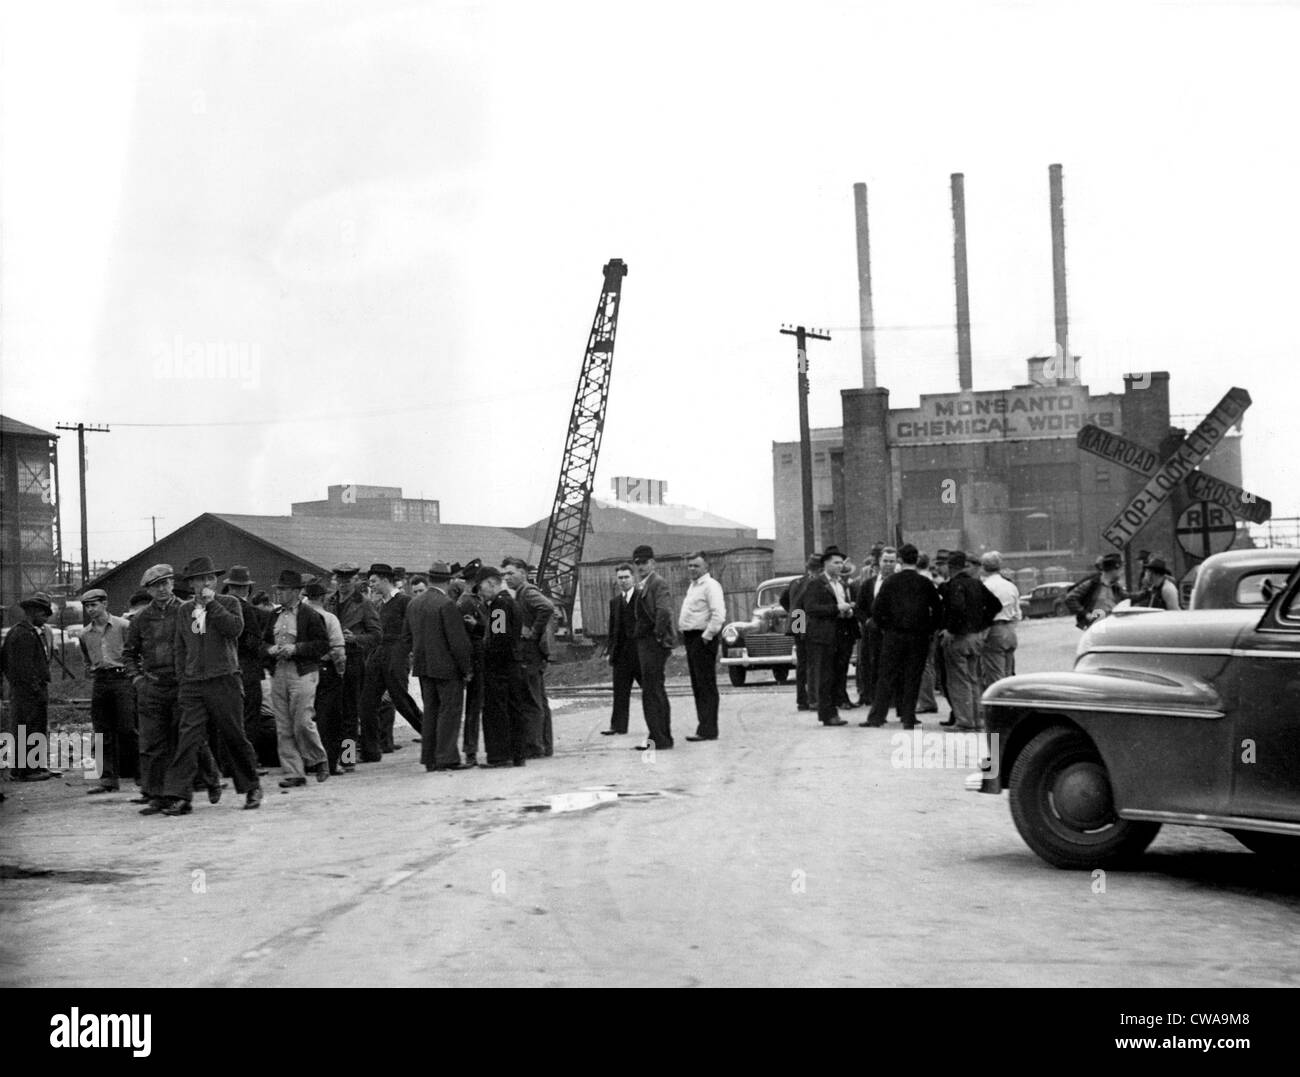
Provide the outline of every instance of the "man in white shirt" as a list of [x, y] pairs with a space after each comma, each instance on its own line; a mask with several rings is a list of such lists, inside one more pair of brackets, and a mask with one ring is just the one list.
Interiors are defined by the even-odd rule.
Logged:
[[990, 551], [981, 556], [981, 583], [1001, 601], [1002, 608], [995, 616], [986, 636], [980, 662], [980, 694], [995, 682], [1014, 674], [1014, 655], [1017, 645], [1016, 624], [1021, 618], [1019, 589], [1001, 573], [1001, 559], [998, 551]]
[[696, 552], [687, 559], [687, 569], [692, 581], [684, 598], [678, 622], [684, 640], [697, 716], [696, 734], [687, 737], [688, 741], [716, 740], [718, 736], [718, 713], [719, 699], [716, 679], [717, 639], [726, 619], [724, 594], [720, 583], [710, 575], [710, 564], [703, 552]]
[[342, 775], [343, 705], [342, 697], [343, 679], [347, 663], [345, 638], [339, 617], [324, 607], [326, 588], [319, 582], [312, 582], [303, 588], [303, 601], [324, 618], [329, 644], [328, 656], [321, 661], [315, 700], [316, 723], [322, 744], [325, 749], [331, 775]]

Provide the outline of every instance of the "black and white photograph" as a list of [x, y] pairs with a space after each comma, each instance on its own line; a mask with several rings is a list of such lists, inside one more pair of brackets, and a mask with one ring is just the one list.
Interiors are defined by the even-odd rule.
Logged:
[[[0, 987], [44, 989], [35, 1043], [166, 1058], [167, 988], [933, 988], [908, 1006], [993, 1018], [1008, 987], [1070, 990], [1070, 1043], [1109, 1059], [1131, 1051], [1247, 1052], [1268, 1042], [1269, 989], [1300, 986], [1300, 468], [1292, 451], [1300, 157], [1300, 2], [974, 0], [624, 3], [613, 0], [3, 0], [0, 13]], [[378, 1016], [391, 996], [361, 992], [355, 1004]]]

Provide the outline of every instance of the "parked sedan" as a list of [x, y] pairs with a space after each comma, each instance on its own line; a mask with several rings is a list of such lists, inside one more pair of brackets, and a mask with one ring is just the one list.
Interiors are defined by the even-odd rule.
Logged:
[[1164, 612], [1160, 616], [1102, 619], [1081, 637], [1073, 671], [1016, 676], [997, 682], [982, 697], [990, 741], [988, 757], [967, 780], [969, 790], [995, 794], [1008, 790], [1012, 818], [1025, 843], [1042, 858], [1057, 867], [1083, 869], [1127, 863], [1143, 851], [1163, 824], [1222, 827], [1255, 852], [1294, 859], [1300, 851], [1300, 573], [1299, 568], [1277, 587], [1266, 605]]
[[771, 670], [776, 683], [785, 683], [796, 663], [793, 636], [786, 633], [788, 615], [779, 602], [783, 590], [798, 576], [784, 576], [763, 581], [757, 589], [754, 610], [750, 620], [745, 622], [733, 622], [726, 625], [721, 634], [720, 664], [727, 668], [731, 683], [737, 687], [744, 686], [749, 670]]
[[1031, 618], [1069, 615], [1069, 611], [1064, 599], [1072, 585], [1066, 582], [1040, 584], [1026, 596], [1022, 596], [1022, 604], [1025, 617]]

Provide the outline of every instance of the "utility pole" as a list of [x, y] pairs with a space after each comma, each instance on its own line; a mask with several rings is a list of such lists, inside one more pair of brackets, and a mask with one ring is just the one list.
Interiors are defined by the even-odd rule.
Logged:
[[57, 424], [56, 430], [75, 430], [78, 434], [81, 534], [81, 556], [82, 568], [81, 587], [84, 588], [89, 578], [89, 558], [87, 508], [85, 438], [86, 432], [111, 432], [107, 426], [88, 425], [82, 422], [75, 425]]
[[155, 515], [151, 515], [150, 519], [152, 528], [152, 543], [156, 545], [157, 540], [156, 523], [157, 519], [161, 518], [165, 519], [165, 517], [159, 517]]
[[809, 383], [806, 344], [807, 339], [827, 341], [831, 339], [829, 333], [808, 330], [803, 326], [791, 327], [783, 325], [780, 331], [783, 335], [795, 335], [797, 346], [798, 393], [800, 427], [802, 506], [804, 541], [804, 559], [808, 558], [815, 552], [812, 479], [812, 460], [808, 408]]

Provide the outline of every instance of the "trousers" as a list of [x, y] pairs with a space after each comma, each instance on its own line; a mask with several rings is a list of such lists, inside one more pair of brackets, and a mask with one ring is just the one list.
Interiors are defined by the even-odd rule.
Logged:
[[91, 700], [91, 715], [94, 734], [101, 739], [103, 752], [97, 759], [100, 784], [106, 788], [117, 789], [122, 778], [135, 778], [138, 774], [139, 754], [136, 715], [135, 692], [125, 673], [107, 673], [95, 672]]
[[422, 731], [422, 713], [407, 689], [408, 677], [403, 663], [394, 661], [392, 645], [381, 645], [372, 652], [367, 660], [359, 707], [361, 740], [360, 757], [362, 761], [377, 761], [382, 758], [379, 708], [382, 697], [386, 691], [394, 707], [418, 734]]
[[318, 670], [301, 675], [292, 661], [277, 661], [272, 681], [271, 705], [275, 714], [278, 748], [282, 767], [290, 778], [303, 778], [307, 771], [316, 767], [328, 758], [315, 721], [315, 701], [319, 678]]
[[650, 740], [658, 748], [672, 748], [674, 741], [671, 732], [671, 708], [665, 685], [665, 668], [670, 649], [665, 648], [654, 637], [644, 637], [635, 639], [641, 680], [643, 714]]
[[500, 665], [485, 666], [484, 675], [483, 736], [488, 764], [501, 765], [506, 763], [523, 764], [527, 754], [528, 725], [524, 705], [525, 688], [522, 669], [516, 661]]
[[958, 727], [968, 729], [980, 729], [979, 697], [980, 693], [980, 666], [985, 632], [973, 632], [949, 637], [944, 647], [944, 661], [947, 683], [947, 696], [952, 709], [952, 716]]
[[705, 642], [702, 631], [690, 630], [683, 633], [690, 677], [697, 715], [696, 736], [714, 740], [718, 735], [718, 720], [719, 698], [717, 683], [717, 659], [719, 646], [717, 637]]
[[613, 702], [609, 727], [619, 733], [628, 733], [631, 695], [633, 684], [640, 686], [641, 678], [636, 649], [633, 641], [623, 640], [617, 654], [611, 657], [613, 681]]
[[929, 649], [930, 637], [928, 633], [917, 634], [883, 631], [875, 682], [875, 691], [867, 721], [872, 724], [885, 723], [891, 704], [896, 706], [899, 719], [905, 726], [916, 722], [917, 699]]
[[454, 765], [460, 763], [459, 741], [464, 702], [464, 682], [458, 677], [444, 679], [422, 676], [419, 680], [423, 702], [423, 726], [421, 736], [421, 762], [427, 767]]
[[[183, 683], [178, 690], [179, 719], [176, 735], [176, 748], [166, 769], [164, 796], [190, 801], [196, 775], [202, 772], [204, 754], [208, 752], [208, 728], [211, 723], [229, 751], [232, 774], [236, 790], [242, 793], [259, 786], [255, 754], [243, 731], [242, 685], [240, 675], [234, 672], [221, 676]], [[209, 752], [206, 760], [216, 769]]]

